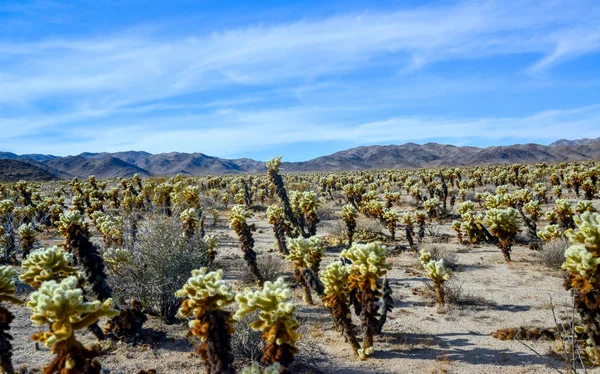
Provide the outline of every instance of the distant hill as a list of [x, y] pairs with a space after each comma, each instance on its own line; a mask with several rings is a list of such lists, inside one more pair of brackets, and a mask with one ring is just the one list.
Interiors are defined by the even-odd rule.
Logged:
[[[522, 163], [555, 162], [600, 159], [600, 138], [596, 139], [560, 140], [547, 146], [536, 144], [521, 144], [483, 148], [432, 143], [422, 144], [408, 143], [401, 145], [363, 146], [345, 150], [303, 162], [284, 162], [283, 167], [284, 172], [342, 171], [355, 170], [409, 168]], [[0, 152], [0, 159], [18, 160], [40, 168], [53, 175], [65, 178], [94, 176], [101, 178], [130, 177], [136, 173], [143, 177], [154, 175], [172, 176], [177, 174], [194, 175], [241, 174], [264, 173], [266, 169], [265, 162], [245, 158], [235, 159], [227, 159], [209, 156], [201, 153], [180, 153], [176, 152], [156, 154], [140, 151], [109, 153], [83, 153], [77, 156], [60, 157], [49, 155], [18, 155], [7, 152]]]
[[44, 162], [44, 164], [52, 168], [77, 177], [87, 177], [94, 174], [97, 178], [103, 179], [121, 177], [130, 177], [138, 173], [143, 177], [147, 177], [151, 174], [146, 170], [107, 154], [106, 156], [102, 157], [95, 156], [91, 157], [75, 156], [57, 157]]
[[581, 145], [592, 144], [596, 142], [600, 141], [600, 136], [599, 138], [593, 139], [585, 138], [572, 140], [562, 139], [549, 144], [550, 147], [565, 146], [572, 146]]
[[60, 177], [40, 167], [36, 166], [24, 161], [12, 159], [0, 159], [0, 182], [14, 182], [22, 180], [29, 181], [47, 181], [60, 179]]

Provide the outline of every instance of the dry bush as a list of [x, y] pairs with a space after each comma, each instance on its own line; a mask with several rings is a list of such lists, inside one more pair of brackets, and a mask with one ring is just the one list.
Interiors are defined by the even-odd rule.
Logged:
[[117, 272], [110, 275], [109, 280], [119, 297], [126, 299], [134, 298], [142, 303], [143, 307], [169, 323], [173, 322], [181, 301], [173, 295], [188, 279], [192, 270], [208, 265], [206, 245], [198, 236], [187, 240], [182, 235], [182, 229], [178, 219], [160, 216], [143, 223], [140, 227], [132, 252], [133, 260], [119, 268]]
[[480, 306], [488, 304], [483, 298], [475, 296], [470, 293], [465, 291], [464, 286], [464, 282], [460, 281], [456, 279], [451, 279], [443, 284], [445, 295], [446, 301], [449, 305], [458, 306]]
[[565, 252], [569, 245], [568, 239], [558, 239], [543, 244], [543, 248], [540, 252], [540, 256], [543, 263], [549, 267], [556, 269], [560, 269], [565, 260]]
[[[269, 281], [273, 282], [284, 273], [287, 271], [287, 264], [284, 259], [274, 254], [265, 254], [257, 256], [257, 265], [259, 270], [265, 281]], [[255, 279], [245, 263], [242, 261], [236, 261], [237, 269], [241, 274], [243, 283], [255, 283]]]
[[[261, 336], [262, 332], [253, 330], [250, 326], [252, 322], [258, 319], [258, 310], [245, 316], [235, 324], [235, 332], [232, 336], [231, 346], [236, 359], [250, 362], [254, 360], [259, 361], [262, 356], [262, 351], [264, 343]], [[253, 277], [250, 282], [254, 282]]]
[[453, 271], [458, 271], [462, 270], [462, 266], [458, 262], [458, 257], [455, 250], [453, 249], [451, 245], [436, 243], [424, 243], [421, 247], [421, 249], [430, 253], [433, 260], [444, 260], [445, 265]]

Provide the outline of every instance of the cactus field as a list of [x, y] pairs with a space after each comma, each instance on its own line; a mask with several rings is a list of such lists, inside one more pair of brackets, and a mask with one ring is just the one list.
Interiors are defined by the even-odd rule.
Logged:
[[287, 173], [278, 156], [268, 162], [265, 174], [101, 179], [96, 178], [0, 184], [0, 366], [5, 373], [554, 373], [594, 373], [600, 358], [600, 162], [520, 164], [453, 168], [378, 170], [325, 173]]

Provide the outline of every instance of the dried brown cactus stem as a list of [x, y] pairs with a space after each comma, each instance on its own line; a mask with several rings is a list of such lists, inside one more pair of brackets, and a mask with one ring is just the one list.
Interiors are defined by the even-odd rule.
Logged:
[[304, 277], [302, 270], [302, 269], [298, 268], [294, 268], [294, 278], [298, 284], [302, 287], [303, 291], [303, 300], [309, 305], [314, 305], [314, 301], [313, 301], [310, 288]]
[[0, 366], [4, 373], [10, 374], [14, 374], [14, 369], [12, 363], [12, 345], [10, 341], [12, 337], [8, 332], [10, 329], [10, 325], [14, 319], [14, 315], [10, 311], [5, 308], [0, 306]]

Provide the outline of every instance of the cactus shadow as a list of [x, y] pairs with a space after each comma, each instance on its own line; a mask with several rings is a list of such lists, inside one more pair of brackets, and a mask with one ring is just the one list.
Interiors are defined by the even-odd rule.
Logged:
[[[451, 362], [460, 362], [472, 365], [491, 365], [508, 366], [541, 365], [551, 368], [560, 368], [562, 363], [555, 357], [539, 355], [535, 353], [520, 352], [505, 348], [499, 348], [481, 347], [471, 341], [468, 337], [487, 336], [487, 334], [471, 332], [467, 333], [453, 333], [432, 335], [426, 334], [398, 333], [385, 335], [392, 336], [386, 341], [392, 345], [393, 349], [376, 351], [373, 358], [382, 360], [395, 359], [437, 360], [441, 357]], [[400, 345], [406, 348], [395, 348]]]

